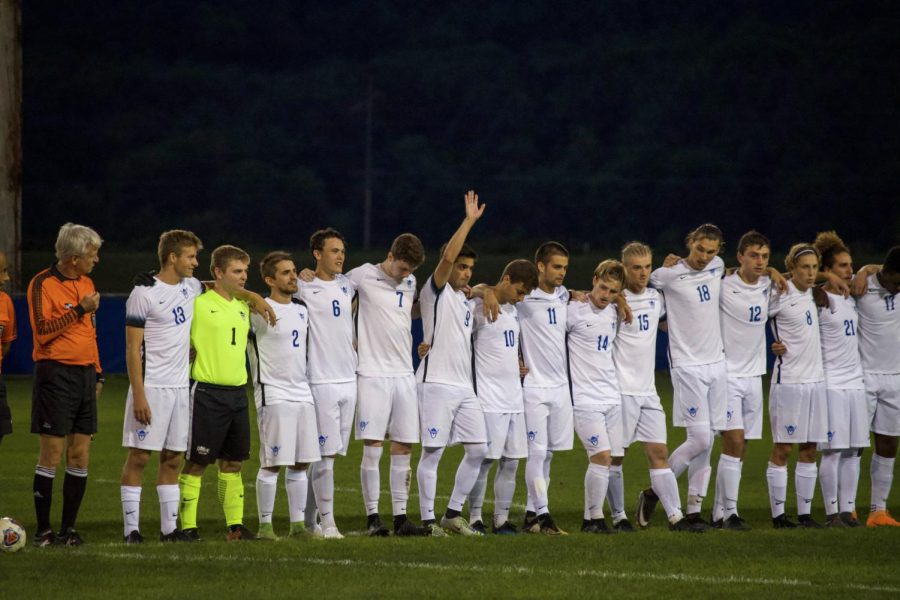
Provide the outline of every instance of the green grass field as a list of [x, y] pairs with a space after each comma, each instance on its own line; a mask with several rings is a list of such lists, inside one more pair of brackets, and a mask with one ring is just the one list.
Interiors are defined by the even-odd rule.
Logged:
[[[149, 542], [135, 547], [123, 545], [118, 477], [125, 454], [120, 445], [126, 378], [110, 377], [100, 404], [99, 432], [94, 440], [88, 489], [77, 525], [88, 543], [80, 548], [26, 549], [16, 554], [0, 555], [0, 598], [123, 597], [157, 598], [338, 596], [393, 597], [592, 597], [606, 595], [649, 597], [663, 594], [696, 597], [776, 595], [780, 597], [896, 597], [900, 592], [900, 530], [870, 530], [774, 531], [770, 525], [765, 476], [768, 442], [752, 443], [745, 463], [740, 507], [754, 531], [739, 533], [713, 531], [703, 535], [669, 533], [660, 510], [651, 529], [631, 535], [591, 536], [578, 533], [582, 512], [585, 454], [579, 449], [555, 456], [549, 497], [556, 521], [571, 534], [563, 538], [535, 536], [468, 538], [372, 539], [359, 535], [365, 524], [358, 475], [361, 444], [353, 442], [349, 456], [336, 463], [336, 515], [346, 540], [310, 540], [227, 544], [212, 470], [205, 477], [200, 508], [200, 527], [206, 541], [198, 544], [161, 545], [154, 540], [158, 524], [158, 506], [154, 486], [155, 468], [146, 473], [142, 509], [142, 529]], [[0, 446], [0, 512], [20, 519], [31, 536], [35, 528], [30, 487], [39, 444], [29, 432], [30, 378], [7, 377], [15, 430]], [[637, 492], [649, 480], [641, 447], [635, 446], [625, 462], [626, 500], [631, 513]], [[444, 508], [462, 450], [453, 448], [444, 455], [438, 485], [438, 508]], [[246, 525], [256, 529], [254, 482], [258, 464], [254, 457], [245, 465]], [[287, 512], [283, 489], [279, 487], [275, 531], [287, 533]], [[523, 463], [512, 517], [518, 525], [524, 512]], [[867, 506], [869, 450], [864, 458], [858, 504]], [[390, 517], [386, 456], [382, 463], [382, 515]], [[670, 405], [672, 389], [664, 372], [657, 378], [664, 403]], [[57, 478], [52, 522], [59, 524], [62, 477]], [[414, 476], [409, 508], [413, 517], [419, 516]], [[670, 431], [670, 449], [683, 439], [682, 429]], [[821, 498], [817, 491], [813, 516], [823, 519]], [[795, 511], [792, 474], [788, 513]], [[484, 514], [492, 511], [489, 490]], [[894, 491], [894, 513], [900, 513], [896, 498], [900, 492]]]

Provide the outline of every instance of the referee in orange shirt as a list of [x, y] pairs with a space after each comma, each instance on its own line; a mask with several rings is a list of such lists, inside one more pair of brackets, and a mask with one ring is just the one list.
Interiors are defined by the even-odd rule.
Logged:
[[[85, 226], [68, 223], [61, 227], [56, 242], [57, 263], [36, 275], [30, 282], [27, 293], [28, 308], [33, 333], [35, 370], [33, 386], [31, 432], [40, 435], [40, 453], [33, 483], [33, 489], [38, 527], [33, 544], [39, 547], [54, 545], [78, 546], [84, 542], [74, 527], [86, 486], [91, 436], [97, 429], [97, 402], [103, 381], [96, 338], [95, 312], [99, 306], [100, 297], [88, 275], [99, 261], [98, 252], [103, 241], [95, 231]], [[50, 522], [53, 480], [64, 449], [66, 453], [66, 470], [63, 488], [62, 524], [59, 534], [54, 534]]]

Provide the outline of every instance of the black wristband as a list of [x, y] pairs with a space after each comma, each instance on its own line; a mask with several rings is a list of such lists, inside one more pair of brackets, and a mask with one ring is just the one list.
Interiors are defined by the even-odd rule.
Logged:
[[79, 302], [74, 308], [80, 319], [87, 312], [81, 304]]

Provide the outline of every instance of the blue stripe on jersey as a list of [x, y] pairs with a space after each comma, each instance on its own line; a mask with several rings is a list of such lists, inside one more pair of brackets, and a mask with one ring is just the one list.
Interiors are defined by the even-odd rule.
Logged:
[[570, 358], [569, 343], [569, 332], [567, 331], [565, 335], [566, 366], [566, 370], [568, 382], [568, 386], [570, 394], [570, 402], [574, 407], [574, 394], [572, 378], [571, 373]]
[[146, 320], [144, 318], [132, 315], [127, 315], [125, 320], [126, 326], [136, 327], [140, 328], [144, 328]]
[[[781, 369], [783, 362], [783, 356], [777, 356], [775, 368], [776, 368], [776, 383], [781, 383]], [[780, 341], [777, 324], [777, 317], [771, 317], [771, 326], [773, 335], [776, 341]]]

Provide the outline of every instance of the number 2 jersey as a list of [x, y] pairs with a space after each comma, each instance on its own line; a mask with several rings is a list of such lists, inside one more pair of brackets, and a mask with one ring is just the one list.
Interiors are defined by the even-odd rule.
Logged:
[[203, 293], [203, 285], [197, 278], [185, 278], [173, 285], [157, 280], [153, 286], [135, 286], [126, 302], [126, 326], [142, 328], [143, 332], [144, 387], [185, 387], [189, 385], [190, 366], [189, 357], [191, 328], [193, 319], [195, 299]]
[[251, 340], [247, 350], [253, 380], [256, 408], [283, 402], [313, 402], [307, 375], [307, 337], [309, 325], [309, 313], [307, 307], [302, 301], [294, 299], [286, 304], [265, 298], [277, 315], [276, 325], [271, 326], [262, 315], [253, 314], [251, 318], [252, 332]]

